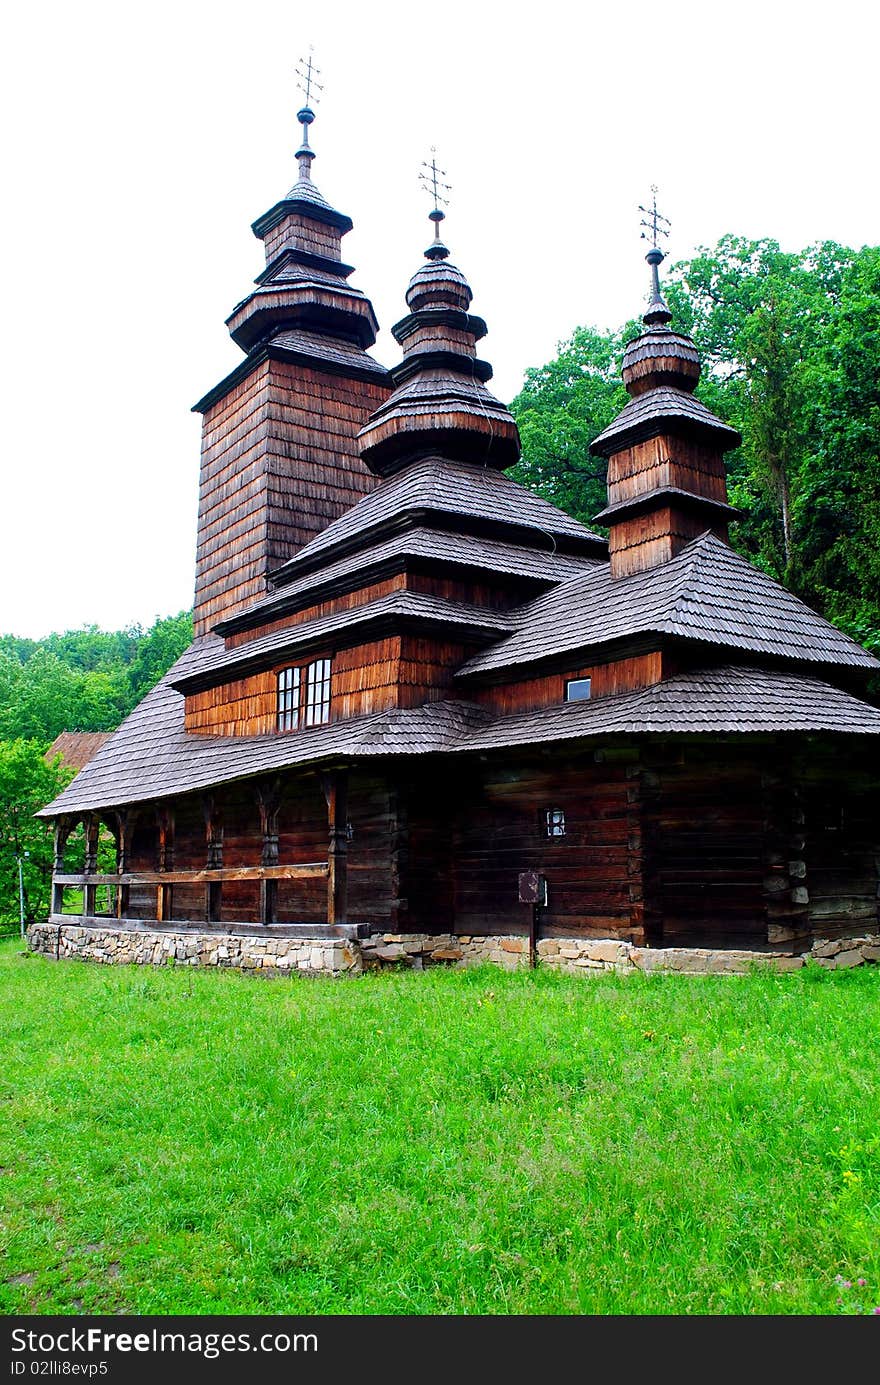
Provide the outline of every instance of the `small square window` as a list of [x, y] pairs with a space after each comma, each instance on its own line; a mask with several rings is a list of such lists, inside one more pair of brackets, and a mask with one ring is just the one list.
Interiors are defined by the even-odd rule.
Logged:
[[570, 702], [590, 699], [591, 693], [591, 678], [587, 677], [577, 679], [567, 680], [565, 687], [565, 699]]
[[552, 808], [547, 810], [545, 815], [546, 827], [546, 833], [549, 838], [556, 839], [564, 837], [566, 832], [565, 815], [564, 810], [557, 808]]

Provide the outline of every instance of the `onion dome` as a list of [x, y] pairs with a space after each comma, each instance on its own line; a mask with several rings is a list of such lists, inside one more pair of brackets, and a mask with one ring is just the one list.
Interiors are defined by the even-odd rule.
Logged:
[[[300, 176], [284, 197], [253, 223], [254, 234], [265, 243], [267, 263], [254, 289], [233, 311], [226, 324], [234, 341], [247, 353], [288, 332], [329, 333], [354, 342], [363, 350], [374, 343], [378, 327], [372, 307], [363, 294], [346, 283], [353, 267], [342, 262], [341, 239], [352, 227], [352, 220], [332, 207], [312, 181], [311, 168], [315, 154], [309, 142], [309, 130], [316, 116], [308, 103], [296, 114], [303, 130], [296, 154]], [[305, 90], [313, 90], [315, 68], [311, 68]]]
[[652, 298], [643, 318], [647, 330], [628, 344], [623, 358], [622, 377], [629, 394], [634, 397], [659, 386], [668, 386], [692, 392], [699, 380], [701, 371], [699, 354], [691, 338], [672, 331], [668, 325], [672, 315], [661, 295], [657, 269], [664, 255], [658, 248], [654, 248], [645, 256], [652, 270]]
[[405, 298], [411, 312], [391, 329], [404, 352], [403, 361], [391, 372], [396, 388], [389, 398], [375, 411], [358, 435], [363, 462], [377, 475], [388, 476], [419, 456], [436, 453], [446, 457], [503, 470], [517, 462], [520, 451], [518, 428], [508, 409], [484, 385], [492, 377], [492, 366], [476, 357], [476, 342], [486, 335], [485, 321], [467, 312], [473, 296], [464, 274], [448, 260], [449, 251], [439, 238], [439, 224], [445, 215], [436, 204], [430, 216], [435, 228], [435, 239], [425, 252], [427, 262], [411, 278]]

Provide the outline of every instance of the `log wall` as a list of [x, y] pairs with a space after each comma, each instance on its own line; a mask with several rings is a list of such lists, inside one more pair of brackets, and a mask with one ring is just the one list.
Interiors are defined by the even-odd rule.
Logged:
[[815, 753], [799, 764], [802, 791], [805, 846], [805, 881], [809, 924], [814, 936], [833, 937], [849, 931], [876, 931], [880, 914], [880, 814], [878, 810], [880, 767], [869, 753], [858, 759], [831, 754], [824, 748], [817, 747]]
[[767, 917], [764, 884], [766, 872], [766, 839], [762, 761], [766, 754], [752, 745], [746, 755], [738, 747], [696, 742], [646, 754], [643, 786], [645, 854], [651, 868], [646, 872], [645, 897], [653, 932], [665, 945], [715, 939], [732, 945], [736, 940], [767, 941]]
[[[481, 766], [460, 782], [458, 804], [452, 832], [455, 930], [463, 934], [509, 933], [513, 922], [527, 930], [530, 906], [518, 903], [518, 874], [535, 869], [547, 877], [549, 900], [539, 925], [544, 936], [616, 937], [639, 941], [643, 940], [641, 890], [636, 876], [640, 868], [638, 840], [630, 845], [637, 794], [633, 772], [638, 752], [621, 749], [597, 763], [592, 753], [581, 754], [576, 763], [551, 760], [523, 760], [514, 767], [501, 764]], [[546, 812], [558, 808], [565, 813], [565, 837], [557, 840], [547, 836]]]

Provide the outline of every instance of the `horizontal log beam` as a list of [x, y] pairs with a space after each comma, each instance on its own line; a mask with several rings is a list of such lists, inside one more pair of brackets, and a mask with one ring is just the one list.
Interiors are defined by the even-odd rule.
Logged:
[[255, 866], [196, 870], [150, 871], [120, 874], [56, 874], [53, 881], [56, 886], [80, 887], [98, 885], [121, 885], [125, 886], [191, 884], [231, 881], [326, 878], [328, 874], [328, 866], [326, 862], [270, 866]]

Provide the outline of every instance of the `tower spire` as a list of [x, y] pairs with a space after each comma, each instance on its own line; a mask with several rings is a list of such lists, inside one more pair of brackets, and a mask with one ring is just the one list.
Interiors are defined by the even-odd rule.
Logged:
[[297, 119], [302, 127], [302, 137], [300, 147], [297, 151], [296, 156], [298, 163], [300, 180], [311, 182], [311, 163], [315, 155], [309, 143], [309, 127], [316, 117], [312, 105], [318, 103], [319, 95], [323, 90], [323, 86], [318, 80], [321, 74], [312, 57], [312, 48], [310, 47], [308, 57], [300, 59], [296, 66], [297, 86], [303, 92], [305, 99], [304, 106], [297, 112]]
[[665, 253], [660, 247], [658, 237], [668, 237], [671, 224], [670, 220], [659, 213], [657, 206], [657, 185], [651, 185], [652, 202], [650, 208], [639, 204], [639, 210], [644, 214], [640, 223], [643, 228], [641, 235], [641, 239], [650, 239], [651, 247], [645, 257], [651, 269], [651, 298], [647, 309], [643, 316], [643, 321], [648, 325], [664, 325], [670, 323], [672, 315], [662, 295], [659, 279], [659, 266], [665, 258]]
[[438, 261], [448, 258], [450, 252], [440, 237], [440, 224], [446, 217], [441, 205], [448, 205], [448, 199], [442, 194], [451, 190], [451, 185], [445, 182], [446, 171], [438, 167], [436, 161], [436, 147], [431, 147], [431, 162], [423, 161], [419, 179], [433, 199], [433, 207], [429, 214], [429, 219], [434, 223], [434, 240], [424, 252], [426, 258], [432, 261]]

